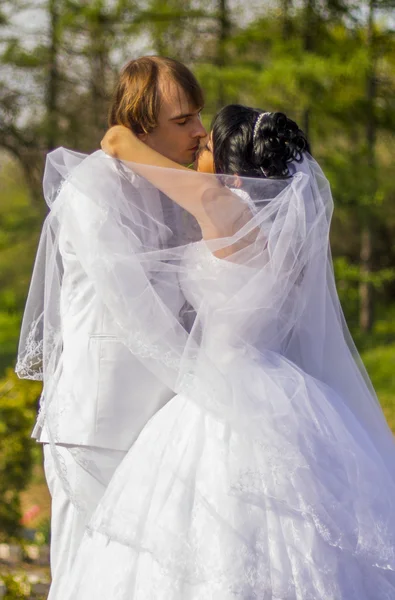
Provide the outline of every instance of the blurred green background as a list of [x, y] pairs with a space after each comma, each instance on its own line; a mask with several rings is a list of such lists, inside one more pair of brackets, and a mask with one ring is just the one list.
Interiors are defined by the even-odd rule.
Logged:
[[376, 389], [391, 427], [395, 430], [395, 159], [395, 1], [283, 0], [268, 2], [228, 0], [151, 0], [135, 2], [128, 0], [14, 0], [0, 2], [0, 423], [0, 541], [22, 536], [21, 515], [35, 505], [40, 506], [28, 526], [45, 528], [48, 517], [48, 501], [41, 469], [40, 449], [28, 439], [34, 421], [40, 384], [18, 381], [13, 372], [19, 328], [41, 225], [47, 209], [40, 190], [46, 152], [60, 145], [87, 152], [97, 149], [105, 129], [108, 103], [119, 70], [127, 60], [145, 54], [155, 53], [175, 57], [191, 67], [207, 94], [203, 120], [207, 126], [218, 108], [233, 101], [269, 110], [283, 110], [307, 132], [314, 154], [330, 179], [336, 204], [332, 232], [332, 249], [340, 297], [351, 330]]

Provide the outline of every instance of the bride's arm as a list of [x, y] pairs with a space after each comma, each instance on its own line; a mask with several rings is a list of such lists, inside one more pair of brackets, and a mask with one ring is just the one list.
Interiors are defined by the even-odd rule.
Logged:
[[[107, 131], [101, 143], [102, 148], [107, 154], [124, 161], [133, 163], [132, 170], [143, 176], [175, 202], [194, 216], [202, 229], [203, 239], [210, 239], [234, 235], [236, 222], [240, 220], [241, 214], [245, 213], [246, 205], [214, 176], [195, 172], [167, 158], [154, 150], [141, 141], [132, 131], [123, 126], [114, 126]], [[219, 219], [218, 214], [222, 212], [227, 215], [228, 219]], [[173, 175], [168, 169], [177, 170]], [[232, 213], [233, 218], [229, 218]]]
[[121, 125], [117, 125], [110, 128], [106, 133], [101, 142], [102, 149], [108, 154], [123, 161], [132, 162], [137, 164], [148, 165], [190, 172], [191, 170], [167, 158], [151, 148], [137, 137], [131, 130]]

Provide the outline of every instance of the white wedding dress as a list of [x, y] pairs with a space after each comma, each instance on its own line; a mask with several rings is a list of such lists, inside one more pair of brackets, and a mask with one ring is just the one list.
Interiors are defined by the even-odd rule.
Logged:
[[[216, 329], [214, 324], [206, 330], [209, 351], [233, 389], [229, 402], [245, 407], [247, 417], [235, 428], [218, 410], [211, 412], [206, 402], [199, 403], [179, 394], [152, 418], [118, 469], [89, 526], [77, 556], [72, 578], [58, 600], [390, 600], [395, 598], [395, 484], [366, 432], [337, 393], [307, 374], [271, 348], [258, 353], [238, 347], [231, 327]], [[215, 258], [202, 242], [189, 248], [184, 263], [190, 275], [182, 285], [191, 305], [201, 305], [203, 295], [213, 306], [224, 301], [220, 282], [237, 287], [245, 275], [245, 267]], [[209, 298], [196, 274], [203, 270], [216, 283]]]

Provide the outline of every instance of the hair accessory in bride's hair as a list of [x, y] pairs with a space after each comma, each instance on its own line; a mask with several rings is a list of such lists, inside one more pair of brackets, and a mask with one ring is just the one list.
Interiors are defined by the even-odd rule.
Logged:
[[255, 146], [256, 138], [260, 125], [262, 121], [265, 116], [271, 114], [268, 112], [262, 112], [258, 117], [254, 127], [253, 134], [253, 146]]

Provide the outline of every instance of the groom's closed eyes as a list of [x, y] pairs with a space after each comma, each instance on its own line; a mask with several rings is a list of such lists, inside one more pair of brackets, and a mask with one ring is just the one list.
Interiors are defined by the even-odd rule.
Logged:
[[201, 116], [201, 112], [204, 108], [201, 108], [196, 111], [187, 113], [179, 114], [178, 114], [170, 118], [169, 121], [174, 122], [179, 125], [185, 125], [188, 121], [190, 119], [197, 116], [200, 120]]

